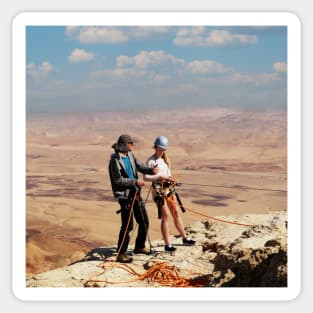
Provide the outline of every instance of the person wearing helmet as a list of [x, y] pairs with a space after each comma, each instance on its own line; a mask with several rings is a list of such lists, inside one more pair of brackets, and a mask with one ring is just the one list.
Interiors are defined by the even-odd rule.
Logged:
[[[145, 174], [152, 174], [157, 173], [157, 169], [152, 169], [146, 166], [137, 159], [133, 153], [133, 140], [128, 134], [124, 134], [120, 136], [115, 144], [111, 145], [115, 152], [111, 156], [109, 167], [109, 171], [112, 189], [114, 196], [118, 201], [120, 206], [121, 220], [121, 226], [117, 246], [117, 261], [123, 263], [128, 263], [132, 262], [132, 258], [128, 257], [126, 253], [130, 238], [129, 234], [133, 228], [133, 216], [134, 216], [138, 225], [138, 231], [134, 251], [135, 254], [150, 254], [151, 250], [145, 247], [145, 243], [149, 225], [149, 221], [145, 206], [140, 195], [140, 189], [145, 185], [144, 181], [138, 178], [138, 172]], [[130, 210], [132, 206], [133, 211]]]
[[153, 148], [155, 149], [154, 154], [148, 158], [147, 163], [148, 167], [153, 168], [158, 168], [158, 172], [152, 175], [148, 174], [144, 174], [144, 180], [152, 182], [153, 194], [153, 198], [159, 210], [159, 218], [161, 218], [161, 231], [165, 246], [165, 251], [173, 252], [177, 249], [170, 243], [169, 220], [170, 215], [172, 215], [175, 226], [182, 238], [184, 245], [194, 245], [195, 241], [188, 237], [185, 232], [182, 219], [178, 211], [174, 196], [174, 192], [164, 195], [164, 186], [172, 186], [174, 179], [171, 173], [170, 166], [170, 162], [166, 152], [169, 145], [168, 138], [164, 136], [159, 136], [155, 139]]

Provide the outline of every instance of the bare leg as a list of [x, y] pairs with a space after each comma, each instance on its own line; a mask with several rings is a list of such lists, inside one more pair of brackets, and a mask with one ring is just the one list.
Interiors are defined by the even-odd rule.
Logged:
[[167, 204], [169, 208], [173, 218], [174, 224], [179, 233], [182, 237], [182, 238], [186, 238], [186, 234], [184, 228], [183, 222], [178, 212], [176, 203], [174, 197], [174, 195], [172, 195], [172, 196], [166, 199]]
[[169, 236], [170, 238], [169, 227], [169, 211], [165, 205], [163, 205], [162, 208], [161, 226], [161, 231], [163, 239], [165, 243], [165, 245], [169, 245], [170, 243]]

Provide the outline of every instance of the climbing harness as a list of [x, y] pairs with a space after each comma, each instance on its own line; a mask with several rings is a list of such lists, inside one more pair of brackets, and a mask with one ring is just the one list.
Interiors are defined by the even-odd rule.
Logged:
[[157, 205], [158, 211], [158, 218], [161, 219], [162, 215], [162, 208], [164, 204], [165, 200], [170, 200], [168, 199], [174, 200], [172, 196], [175, 196], [180, 208], [183, 213], [186, 211], [178, 194], [175, 188], [175, 186], [180, 186], [181, 184], [175, 181], [164, 181], [162, 182], [153, 182], [151, 186], [151, 190], [153, 190], [154, 194], [153, 198]]

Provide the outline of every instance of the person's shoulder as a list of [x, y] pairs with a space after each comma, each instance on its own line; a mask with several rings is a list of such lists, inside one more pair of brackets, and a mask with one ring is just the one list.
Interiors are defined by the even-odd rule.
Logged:
[[111, 157], [111, 160], [115, 159], [119, 159], [120, 157], [118, 152], [114, 152], [113, 154], [112, 152], [110, 159]]
[[153, 162], [154, 163], [156, 159], [155, 160], [155, 155], [154, 154], [149, 157], [148, 158], [146, 162], [147, 164], [151, 164]]
[[129, 159], [133, 161], [134, 162], [138, 162], [139, 161], [136, 157], [134, 153], [131, 151], [130, 150], [127, 154]]
[[155, 156], [153, 153], [152, 155], [148, 157], [147, 161], [151, 160], [155, 160]]

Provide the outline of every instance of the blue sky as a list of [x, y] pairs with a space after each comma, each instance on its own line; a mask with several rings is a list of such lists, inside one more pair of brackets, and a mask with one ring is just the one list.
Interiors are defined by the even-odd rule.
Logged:
[[142, 27], [84, 26], [80, 27], [42, 26], [27, 26], [26, 31], [27, 112], [58, 112], [131, 110], [155, 108], [168, 108], [217, 106], [238, 107], [253, 109], [286, 108], [287, 102], [287, 27], [216, 27], [198, 26]]

